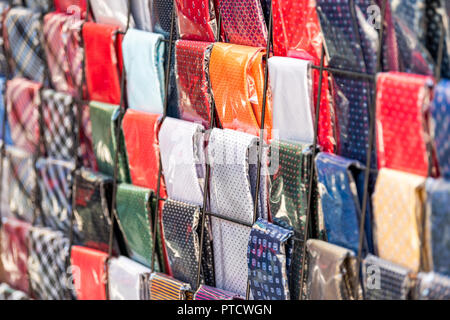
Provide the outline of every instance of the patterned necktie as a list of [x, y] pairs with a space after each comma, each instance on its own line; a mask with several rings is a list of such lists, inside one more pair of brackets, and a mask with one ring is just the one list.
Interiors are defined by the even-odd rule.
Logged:
[[427, 216], [430, 217], [431, 243], [432, 247], [433, 269], [434, 271], [445, 275], [450, 276], [450, 239], [449, 235], [450, 221], [450, 212], [448, 204], [450, 200], [450, 181], [442, 179], [437, 180], [430, 178], [426, 181], [427, 201]]
[[166, 38], [169, 37], [170, 32], [171, 28], [171, 18], [173, 5], [173, 2], [164, 0], [153, 0], [152, 7], [150, 10], [152, 16], [153, 32], [162, 33]]
[[39, 13], [34, 13], [28, 9], [19, 7], [13, 8], [8, 12], [4, 23], [5, 27], [4, 29], [5, 45], [10, 54], [10, 66], [14, 77], [22, 77], [42, 83], [44, 79], [44, 70], [45, 62], [42, 56], [43, 52], [41, 45], [42, 32], [41, 17]]
[[38, 153], [39, 148], [39, 129], [38, 125], [39, 119], [39, 91], [42, 86], [38, 83], [19, 78], [16, 78], [7, 82], [6, 91], [6, 99], [8, 118], [11, 129], [11, 134], [14, 145], [32, 154]]
[[92, 124], [90, 118], [90, 107], [87, 105], [82, 105], [81, 108], [80, 138], [79, 155], [82, 161], [83, 167], [91, 169], [98, 172], [98, 168], [94, 150], [93, 148], [92, 129]]
[[[91, 8], [93, 12], [97, 23], [118, 26], [123, 32], [127, 29], [129, 6], [129, 1], [125, 0], [108, 1], [104, 0], [97, 0], [91, 2]], [[134, 28], [134, 20], [131, 15], [129, 26], [130, 28]]]
[[5, 283], [1, 283], [0, 286], [0, 300], [3, 301], [23, 301], [30, 300], [30, 298], [24, 293], [20, 291], [16, 290], [12, 288], [7, 284]]
[[132, 15], [136, 25], [136, 28], [140, 30], [149, 32], [153, 32], [153, 27], [151, 14], [150, 10], [153, 0], [131, 0], [131, 5]]
[[25, 6], [35, 12], [46, 13], [52, 10], [53, 8], [53, 1], [51, 0], [24, 0], [24, 2]]
[[[8, 121], [6, 121], [6, 126], [5, 131], [3, 131], [3, 125], [5, 125], [3, 119], [4, 119], [5, 105], [4, 89], [6, 84], [6, 79], [2, 77], [0, 77], [0, 86], [1, 90], [0, 95], [0, 131], [1, 129], [0, 136], [0, 140], [5, 142], [8, 145], [12, 145], [13, 143], [11, 135], [11, 131], [10, 126]], [[4, 132], [5, 132], [5, 136], [3, 138], [3, 132]]]
[[289, 284], [288, 277], [290, 270], [289, 260], [292, 254], [292, 241], [293, 231], [288, 230], [276, 225], [269, 223], [261, 218], [254, 225], [251, 232], [248, 245], [248, 261], [250, 288], [255, 300], [290, 300]]
[[450, 131], [450, 80], [443, 79], [436, 87], [434, 93], [434, 101], [431, 109], [431, 113], [434, 124], [432, 126], [433, 130], [432, 131], [436, 147], [440, 173], [445, 179], [450, 179], [450, 142], [448, 138]]
[[412, 284], [410, 278], [411, 271], [388, 261], [380, 259], [381, 258], [369, 254], [363, 261], [362, 266], [363, 271], [364, 297], [367, 300], [407, 300], [410, 290]]
[[99, 170], [103, 173], [113, 178], [114, 174], [115, 158], [118, 149], [120, 147], [118, 167], [118, 180], [126, 183], [130, 181], [130, 177], [124, 139], [122, 130], [120, 133], [119, 141], [116, 141], [117, 137], [116, 132], [118, 124], [119, 107], [118, 106], [95, 102], [90, 102], [90, 117], [93, 124], [92, 129], [93, 144]]
[[[6, 77], [7, 71], [8, 73], [8, 63], [7, 58], [5, 54], [5, 36], [4, 32], [0, 32], [0, 77]], [[6, 15], [10, 8], [8, 3], [4, 2], [0, 2], [0, 24], [3, 28]]]
[[243, 298], [236, 294], [219, 289], [211, 287], [205, 285], [201, 285], [197, 292], [195, 293], [194, 300], [220, 300], [224, 301], [229, 300], [243, 300]]
[[178, 40], [176, 44], [175, 52], [177, 81], [179, 98], [180, 117], [185, 120], [195, 122], [201, 122], [205, 128], [209, 128], [211, 120], [211, 107], [213, 100], [211, 89], [209, 83], [209, 71], [212, 47], [213, 43], [203, 42]]
[[109, 298], [111, 300], [140, 300], [140, 274], [149, 273], [151, 270], [123, 256], [120, 257], [109, 260], [108, 268]]
[[191, 290], [190, 285], [182, 282], [163, 274], [158, 273], [154, 273], [150, 276], [149, 283], [149, 300], [187, 300], [186, 293], [187, 295], [187, 291]]
[[54, 0], [54, 7], [56, 12], [70, 14], [76, 13], [77, 11], [73, 12], [72, 10], [80, 10], [80, 18], [84, 18], [86, 13], [87, 5], [87, 0]]
[[429, 268], [427, 255], [429, 251], [423, 228], [425, 221], [423, 209], [425, 197], [424, 190], [425, 178], [418, 176], [389, 169], [381, 169], [379, 172], [375, 192], [373, 196], [374, 216], [375, 229], [374, 235], [374, 239], [377, 244], [379, 257], [416, 271]]
[[228, 42], [235, 44], [258, 47], [266, 47], [267, 43], [268, 32], [263, 12], [261, 6], [260, 0], [219, 0], [219, 9], [222, 20], [222, 27]]
[[424, 111], [427, 107], [430, 96], [429, 85], [433, 83], [431, 78], [424, 76], [396, 73], [383, 73], [378, 75], [377, 86], [377, 130], [378, 154], [379, 168], [388, 168], [407, 172], [424, 176], [428, 175], [429, 163], [427, 153], [426, 137], [428, 134], [424, 127]]
[[[219, 119], [222, 127], [235, 130], [243, 131], [250, 134], [259, 135], [261, 122], [263, 93], [264, 73], [263, 62], [264, 50], [250, 47], [221, 43], [216, 43], [213, 47], [210, 66], [210, 80]], [[272, 123], [272, 107], [269, 99], [266, 106], [265, 128], [267, 133], [267, 138], [271, 139]]]
[[103, 252], [79, 246], [72, 246], [71, 251], [71, 261], [74, 283], [76, 290], [77, 300], [106, 300], [107, 263], [108, 255]]
[[419, 273], [418, 278], [418, 284], [416, 289], [417, 293], [415, 298], [418, 300], [450, 300], [450, 278], [436, 273]]
[[131, 109], [153, 113], [163, 113], [164, 93], [164, 62], [165, 46], [162, 35], [146, 32], [135, 29], [130, 29], [127, 33], [122, 44], [125, 68], [126, 72], [128, 93], [128, 104]]
[[31, 227], [28, 239], [28, 250], [29, 254], [28, 261], [28, 272], [30, 280], [30, 287], [33, 297], [39, 300], [72, 300], [72, 295], [69, 286], [69, 280], [66, 268], [66, 264], [69, 253], [69, 240], [62, 232], [54, 231], [50, 229]]
[[182, 0], [176, 0], [177, 20], [178, 31], [180, 38], [184, 40], [205, 41], [214, 42], [217, 29], [215, 14], [214, 2], [211, 0], [195, 0], [187, 2]]
[[168, 195], [171, 199], [186, 202], [195, 205], [203, 206], [203, 183], [205, 171], [203, 127], [200, 125], [172, 118], [166, 118], [160, 129], [159, 136], [159, 143], [163, 172]]

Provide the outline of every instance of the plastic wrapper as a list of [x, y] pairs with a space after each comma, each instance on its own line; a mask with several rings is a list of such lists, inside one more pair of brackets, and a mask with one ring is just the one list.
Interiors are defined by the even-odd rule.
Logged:
[[152, 18], [151, 20], [153, 25], [153, 32], [155, 32], [163, 34], [165, 38], [169, 38], [171, 27], [171, 20], [173, 4], [172, 2], [164, 0], [153, 0], [150, 11]]
[[361, 292], [360, 287], [354, 289], [354, 278], [357, 277], [356, 264], [356, 259], [353, 253], [348, 250], [329, 243], [318, 240], [308, 240], [307, 244], [307, 248], [309, 256], [308, 279], [307, 288], [309, 300], [355, 300], [361, 298]]
[[293, 231], [281, 227], [270, 223], [260, 218], [254, 225], [250, 235], [248, 253], [248, 262], [250, 289], [255, 300], [290, 300], [289, 283], [288, 276], [290, 272], [290, 267], [292, 252], [292, 241]]
[[378, 160], [379, 168], [388, 168], [407, 172], [427, 177], [430, 164], [428, 159], [427, 146], [430, 142], [429, 131], [425, 124], [425, 117], [429, 110], [431, 95], [430, 86], [434, 85], [432, 78], [424, 76], [396, 73], [383, 73], [378, 75], [377, 82], [377, 142]]
[[176, 0], [177, 19], [178, 33], [181, 39], [185, 40], [204, 41], [214, 42], [217, 31], [217, 25], [215, 13], [214, 0], [196, 0], [187, 2], [183, 0]]
[[99, 171], [111, 177], [114, 177], [115, 162], [116, 152], [119, 152], [118, 163], [118, 181], [126, 183], [131, 181], [128, 165], [127, 153], [126, 153], [124, 136], [122, 130], [119, 135], [119, 141], [117, 141], [117, 130], [120, 130], [120, 121], [119, 116], [121, 107], [98, 102], [90, 102], [90, 118], [93, 124], [92, 129], [92, 133], [94, 152], [96, 156]]
[[409, 295], [412, 284], [410, 276], [411, 275], [411, 271], [395, 264], [372, 255], [368, 255], [362, 262], [362, 270], [364, 289], [364, 296], [365, 300], [408, 300]]
[[204, 145], [203, 127], [201, 125], [171, 118], [166, 118], [161, 127], [159, 134], [159, 144], [163, 171], [168, 195], [171, 199], [186, 202], [190, 204], [203, 206], [203, 190], [205, 172]]
[[56, 12], [69, 14], [80, 14], [80, 18], [84, 18], [86, 14], [87, 6], [87, 0], [55, 0], [53, 1], [54, 5], [54, 8]]
[[153, 0], [131, 0], [131, 9], [132, 13], [137, 29], [149, 32], [153, 32], [153, 27], [151, 13], [150, 11]]
[[176, 62], [175, 66], [178, 86], [180, 118], [188, 121], [197, 122], [201, 122], [205, 128], [209, 128], [211, 121], [211, 108], [213, 101], [212, 93], [209, 83], [209, 69], [213, 44], [208, 42], [186, 41], [180, 40], [176, 42], [175, 53], [175, 58]]
[[79, 152], [79, 156], [81, 160], [84, 167], [91, 169], [98, 172], [97, 163], [93, 147], [92, 130], [92, 124], [90, 118], [90, 107], [87, 105], [82, 105], [81, 108], [80, 138]]
[[51, 11], [53, 8], [53, 1], [51, 0], [24, 0], [24, 5], [30, 9], [35, 12], [44, 13]]
[[88, 22], [83, 25], [82, 33], [85, 47], [86, 62], [86, 79], [88, 90], [90, 100], [120, 105], [121, 91], [120, 83], [121, 57], [121, 44], [122, 36], [117, 34], [118, 27]]
[[[360, 233], [359, 232], [362, 215], [362, 206], [364, 190], [365, 173], [365, 169], [363, 165], [357, 161], [347, 159], [327, 153], [320, 153], [316, 160], [319, 194], [320, 192], [321, 207], [323, 211], [327, 235], [328, 242], [351, 250], [356, 254], [358, 254]], [[371, 217], [370, 210], [370, 205], [368, 205], [366, 210], [365, 229], [365, 235], [363, 245], [363, 252], [373, 252]]]
[[30, 283], [30, 287], [33, 297], [38, 300], [72, 300], [71, 284], [69, 281], [69, 275], [67, 272], [67, 265], [69, 253], [69, 239], [60, 232], [37, 227], [32, 227], [29, 232], [28, 247], [29, 254], [27, 264]]
[[450, 276], [450, 238], [443, 235], [448, 235], [450, 230], [450, 209], [448, 205], [450, 198], [450, 181], [442, 179], [437, 180], [430, 178], [426, 181], [427, 203], [427, 216], [430, 220], [431, 243], [433, 266], [434, 271], [445, 275]]
[[5, 18], [3, 31], [4, 35], [5, 47], [10, 56], [9, 64], [11, 68], [11, 72], [14, 77], [22, 77], [42, 83], [44, 79], [45, 60], [42, 55], [42, 49], [40, 40], [42, 36], [42, 32], [41, 15], [25, 8], [19, 7], [10, 9]]
[[132, 16], [130, 16], [130, 20], [128, 20], [128, 14], [130, 10], [129, 5], [129, 1], [125, 0], [105, 1], [107, 0], [97, 0], [91, 2], [91, 7], [95, 17], [95, 20], [97, 23], [118, 26], [122, 31], [126, 31], [129, 22], [129, 27], [133, 28], [135, 24]]
[[197, 291], [194, 296], [194, 300], [204, 300], [202, 301], [211, 300], [218, 300], [222, 301], [233, 300], [244, 300], [242, 297], [236, 294], [223, 290], [211, 287], [205, 285], [201, 285], [199, 289]]
[[450, 300], [450, 278], [446, 276], [441, 275], [437, 273], [419, 273], [417, 282], [415, 290], [415, 299], [420, 300]]
[[128, 97], [128, 104], [131, 109], [153, 113], [163, 114], [165, 74], [164, 66], [165, 44], [163, 41], [163, 36], [159, 34], [146, 32], [134, 29], [130, 29], [125, 36], [122, 44], [125, 70], [126, 70]]
[[205, 224], [205, 234], [204, 249], [200, 248], [200, 236], [201, 232], [200, 223], [200, 207], [172, 200], [167, 200], [164, 204], [162, 215], [162, 220], [164, 239], [167, 247], [169, 263], [174, 277], [179, 280], [190, 284], [192, 288], [196, 288], [197, 280], [197, 273], [200, 256], [200, 250], [203, 250], [202, 263], [202, 273], [204, 277], [205, 284], [214, 286], [213, 258], [211, 254], [211, 243], [209, 237], [209, 225]]
[[14, 145], [32, 154], [38, 153], [39, 147], [39, 107], [40, 101], [39, 92], [41, 85], [35, 82], [20, 78], [16, 78], [7, 82], [6, 91], [6, 100], [9, 124], [11, 129], [11, 135]]
[[450, 80], [443, 79], [437, 86], [434, 93], [434, 100], [431, 109], [431, 131], [437, 152], [437, 157], [440, 173], [445, 179], [450, 179], [450, 144], [448, 143], [448, 139], [450, 132]]
[[[10, 127], [8, 120], [6, 122], [6, 127], [3, 131], [4, 119], [5, 106], [4, 101], [4, 92], [6, 91], [2, 90], [5, 88], [6, 82], [5, 78], [4, 78], [0, 76], [0, 90], [1, 88], [0, 97], [0, 139], [1, 141], [5, 141], [7, 145], [9, 145], [13, 144]], [[5, 136], [3, 138], [3, 132], [4, 132], [5, 132]]]
[[106, 300], [107, 265], [108, 257], [106, 253], [88, 248], [77, 246], [72, 246], [71, 251], [71, 264], [73, 279], [77, 297], [78, 300]]
[[[119, 220], [119, 224], [124, 233], [125, 238], [131, 253], [130, 257], [134, 260], [140, 263], [150, 267], [152, 262], [153, 236], [153, 223], [154, 215], [151, 211], [151, 202], [153, 195], [153, 191], [151, 190], [126, 184], [120, 184], [117, 191], [116, 206]], [[156, 263], [156, 268], [158, 271], [158, 257], [155, 255]]]
[[[264, 77], [263, 49], [222, 43], [216, 43], [213, 47], [209, 71], [210, 73], [210, 80], [217, 110], [218, 117], [223, 128], [243, 131], [247, 133], [259, 136], [262, 118]], [[272, 123], [272, 109], [270, 95], [269, 91], [266, 107], [265, 126], [267, 139], [271, 139]]]
[[1, 231], [0, 253], [0, 257], [2, 261], [5, 282], [12, 286], [14, 288], [28, 294], [29, 292], [29, 281], [27, 263], [29, 253], [27, 245], [29, 231], [31, 227], [29, 223], [11, 218], [4, 221]]
[[192, 289], [189, 284], [182, 282], [163, 274], [158, 273], [154, 273], [150, 276], [148, 284], [149, 300], [187, 300], [188, 291]]
[[122, 256], [109, 260], [108, 273], [109, 289], [109, 300], [141, 300], [140, 289], [140, 278], [142, 274], [151, 272], [151, 270], [125, 257]]
[[24, 292], [16, 290], [12, 288], [7, 284], [5, 283], [1, 283], [0, 286], [0, 301], [23, 301], [30, 300], [30, 298]]
[[[0, 77], [5, 77], [7, 73], [8, 63], [5, 53], [4, 42], [4, 35], [1, 31], [0, 34]], [[3, 2], [0, 2], [0, 24], [3, 26], [6, 13], [9, 9], [9, 3], [5, 2], [1, 1]]]
[[374, 238], [376, 244], [379, 257], [415, 271], [421, 270], [426, 271], [430, 269], [430, 252], [428, 234], [427, 236], [428, 225], [424, 210], [425, 202], [425, 178], [407, 173], [396, 171], [389, 169], [381, 169], [379, 172], [375, 192], [373, 196], [374, 220], [375, 227]]

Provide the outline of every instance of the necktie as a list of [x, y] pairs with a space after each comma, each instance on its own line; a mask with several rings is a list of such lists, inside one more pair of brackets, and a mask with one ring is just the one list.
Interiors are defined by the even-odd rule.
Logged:
[[233, 293], [223, 290], [211, 287], [205, 285], [201, 285], [197, 292], [195, 293], [194, 300], [220, 300], [224, 301], [229, 300], [242, 300], [242, 297]]
[[12, 71], [13, 77], [22, 77], [39, 82], [43, 82], [44, 78], [44, 68], [45, 62], [42, 56], [42, 50], [40, 40], [42, 36], [42, 27], [40, 19], [41, 17], [39, 13], [35, 13], [28, 9], [18, 7], [9, 10], [4, 22], [4, 29], [5, 45], [10, 54], [10, 64]]
[[140, 275], [151, 271], [149, 269], [125, 257], [121, 256], [120, 257], [111, 259], [108, 265], [109, 298], [111, 300], [140, 300]]
[[425, 196], [424, 191], [425, 178], [418, 176], [389, 169], [381, 169], [379, 172], [375, 192], [373, 196], [374, 216], [375, 231], [374, 236], [374, 240], [377, 244], [379, 257], [416, 271], [420, 269], [428, 269], [428, 245], [425, 241], [424, 231], [423, 228], [425, 219], [423, 209]]
[[380, 168], [388, 168], [396, 170], [400, 170], [418, 175], [427, 176], [429, 164], [427, 153], [426, 137], [427, 133], [424, 127], [424, 111], [428, 106], [430, 95], [429, 85], [432, 84], [432, 79], [428, 77], [424, 76], [396, 73], [383, 73], [378, 75], [377, 110], [377, 124], [378, 160]]
[[[352, 250], [356, 255], [359, 247], [359, 231], [360, 221], [362, 217], [361, 209], [364, 186], [364, 166], [357, 161], [347, 159], [337, 156], [320, 152], [316, 160], [316, 164], [321, 202], [327, 234], [327, 238], [330, 243]], [[367, 231], [364, 245], [364, 249], [372, 251], [371, 239], [370, 210], [366, 211], [366, 223], [365, 230]]]
[[273, 57], [269, 59], [269, 65], [270, 83], [272, 91], [273, 101], [273, 126], [274, 134], [278, 134], [278, 139], [308, 143], [312, 144], [314, 140], [314, 133], [312, 97], [313, 92], [310, 83], [312, 78], [311, 67], [309, 62], [302, 60], [280, 57]]
[[196, 0], [187, 2], [182, 0], [176, 0], [177, 20], [178, 32], [181, 39], [186, 40], [205, 41], [214, 42], [217, 29], [214, 4], [213, 0]]
[[117, 49], [119, 45], [121, 37], [117, 36], [118, 27], [88, 22], [83, 25], [82, 33], [85, 46], [86, 64], [86, 79], [90, 100], [115, 104], [119, 105], [121, 95], [119, 75], [119, 58], [121, 54]]
[[433, 134], [437, 152], [437, 156], [441, 175], [446, 179], [450, 179], [450, 143], [448, 137], [450, 130], [450, 123], [449, 119], [450, 113], [450, 80], [442, 80], [435, 89], [434, 96], [434, 101], [431, 108], [431, 115], [434, 123], [432, 126], [432, 134]]
[[131, 0], [131, 7], [132, 13], [136, 26], [136, 28], [140, 30], [149, 32], [153, 32], [152, 16], [150, 11], [153, 0]]
[[97, 163], [93, 147], [92, 132], [92, 124], [90, 118], [90, 107], [87, 105], [81, 105], [81, 113], [80, 136], [80, 142], [79, 151], [80, 155], [83, 165], [83, 167], [91, 169], [95, 171], [98, 171], [97, 167]]
[[65, 237], [63, 233], [44, 228], [32, 227], [30, 230], [28, 242], [28, 272], [30, 279], [30, 287], [33, 297], [39, 300], [72, 300], [72, 295], [69, 286], [69, 280], [66, 268], [66, 263], [69, 253], [69, 239]]
[[366, 300], [406, 300], [408, 297], [412, 283], [410, 277], [411, 271], [395, 264], [372, 255], [368, 255], [363, 261], [362, 267], [363, 269], [363, 274], [364, 294]]
[[415, 299], [419, 300], [450, 300], [450, 278], [436, 273], [419, 273], [418, 277], [417, 291]]
[[45, 13], [51, 11], [53, 8], [53, 1], [51, 0], [24, 0], [25, 4], [25, 6], [35, 12]]
[[84, 18], [85, 14], [86, 14], [87, 4], [87, 0], [54, 0], [54, 7], [56, 12], [70, 14], [76, 13], [80, 12], [80, 18]]
[[[128, 19], [129, 5], [129, 1], [125, 0], [108, 1], [104, 0], [97, 0], [91, 2], [91, 6], [97, 23], [118, 26], [123, 31], [127, 30]], [[134, 20], [131, 15], [130, 20], [129, 27], [134, 28]]]
[[292, 241], [293, 231], [285, 229], [279, 226], [269, 223], [262, 219], [258, 219], [252, 229], [250, 236], [248, 250], [248, 261], [250, 288], [255, 300], [290, 300], [288, 275], [290, 270], [288, 262], [292, 253]]
[[213, 43], [203, 42], [178, 40], [176, 44], [175, 53], [177, 81], [179, 98], [180, 117], [185, 120], [195, 122], [201, 122], [205, 128], [209, 128], [211, 115], [211, 107], [213, 100], [211, 89], [209, 83], [209, 71], [212, 47]]
[[[0, 120], [0, 139], [6, 143], [8, 145], [12, 145], [13, 143], [11, 136], [11, 131], [10, 126], [8, 121], [6, 121], [6, 124], [3, 122], [5, 109], [4, 96], [3, 89], [0, 95], [0, 115], [1, 119]], [[1, 77], [0, 78], [0, 88], [5, 88], [6, 80], [5, 78]], [[5, 131], [5, 135], [3, 138], [3, 125], [6, 125]]]
[[356, 298], [355, 292], [358, 298], [361, 294], [359, 286], [355, 291], [354, 284], [354, 278], [357, 277], [356, 270], [356, 261], [353, 252], [332, 244], [318, 240], [308, 240], [307, 247], [309, 256], [308, 292], [308, 296], [309, 300], [352, 300]]
[[228, 42], [241, 45], [260, 47], [266, 47], [267, 43], [267, 38], [268, 32], [263, 12], [261, 6], [260, 0], [239, 0], [235, 1], [229, 0], [219, 0], [219, 9], [222, 19], [222, 27]]
[[40, 84], [35, 82], [19, 78], [16, 78], [7, 82], [6, 91], [6, 100], [9, 123], [11, 127], [11, 136], [15, 146], [19, 147], [32, 154], [35, 154], [39, 149], [39, 134], [38, 121], [39, 117], [38, 112]]
[[[238, 130], [255, 135], [259, 135], [261, 121], [263, 93], [264, 72], [263, 63], [264, 50], [250, 47], [221, 43], [216, 43], [213, 47], [210, 66], [210, 80], [217, 110], [219, 120], [223, 128]], [[266, 109], [265, 127], [267, 134], [267, 138], [271, 139], [272, 119], [272, 107], [268, 98]]]
[[6, 220], [3, 224], [1, 231], [0, 255], [5, 273], [4, 275], [6, 282], [15, 288], [28, 294], [29, 292], [29, 283], [27, 261], [29, 254], [27, 244], [29, 231], [32, 225], [24, 222], [11, 218]]
[[78, 300], [106, 300], [106, 289], [107, 265], [108, 255], [103, 252], [79, 246], [73, 246], [71, 249], [71, 261], [74, 283]]
[[171, 199], [185, 202], [196, 205], [203, 205], [203, 184], [205, 169], [204, 153], [203, 146], [204, 142], [202, 125], [200, 125], [172, 118], [166, 118], [160, 129], [159, 136], [159, 142], [163, 172], [168, 195]]
[[128, 104], [131, 109], [153, 113], [163, 113], [164, 85], [164, 62], [165, 46], [162, 35], [146, 32], [134, 29], [130, 29], [127, 33], [122, 44], [123, 49], [124, 63], [126, 72], [128, 93]]
[[7, 284], [5, 283], [1, 283], [0, 286], [0, 300], [5, 301], [21, 301], [30, 300], [30, 298], [24, 293], [20, 291], [16, 290], [12, 288]]
[[152, 259], [153, 237], [153, 230], [152, 223], [153, 215], [151, 211], [151, 200], [154, 193], [150, 190], [126, 184], [121, 184], [118, 186], [116, 202], [119, 223], [123, 232], [129, 248], [131, 251], [131, 258], [136, 261], [147, 266], [151, 266]]
[[191, 289], [189, 284], [179, 281], [166, 275], [157, 273], [153, 273], [150, 277], [149, 282], [149, 300], [187, 300], [186, 293], [187, 295], [187, 291]]
[[98, 102], [90, 102], [90, 117], [93, 124], [92, 129], [93, 144], [99, 170], [103, 173], [111, 177], [114, 177], [114, 166], [115, 156], [120, 144], [118, 163], [118, 179], [122, 182], [130, 182], [130, 177], [128, 163], [124, 141], [123, 133], [121, 130], [119, 140], [117, 142], [116, 131], [118, 126], [120, 126], [118, 118], [119, 112], [119, 108], [118, 106], [106, 104]]
[[152, 7], [150, 11], [152, 15], [153, 31], [159, 33], [164, 34], [165, 38], [169, 37], [170, 32], [171, 28], [171, 19], [173, 3], [169, 1], [163, 0], [153, 0]]
[[448, 202], [450, 199], [450, 183], [448, 180], [440, 179], [437, 180], [430, 178], [426, 181], [427, 201], [427, 215], [430, 219], [431, 243], [432, 248], [433, 268], [434, 271], [445, 275], [450, 276], [450, 239], [449, 235], [450, 221], [450, 211], [448, 206]]
[[[4, 32], [0, 32], [0, 77], [5, 77], [7, 73], [8, 63], [5, 53], [5, 37]], [[0, 2], [0, 25], [4, 27], [4, 22], [6, 14], [10, 8], [8, 3], [4, 2]]]

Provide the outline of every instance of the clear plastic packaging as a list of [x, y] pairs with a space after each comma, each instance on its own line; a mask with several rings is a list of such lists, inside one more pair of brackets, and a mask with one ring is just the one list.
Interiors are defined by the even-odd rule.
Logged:
[[86, 14], [87, 6], [87, 0], [53, 0], [55, 11], [60, 13], [71, 14], [80, 14], [79, 18], [84, 18]]
[[151, 14], [150, 9], [151, 11], [151, 6], [153, 2], [152, 0], [131, 0], [131, 7], [132, 13], [137, 29], [149, 32], [153, 32], [153, 26]]
[[244, 300], [242, 297], [236, 294], [227, 291], [204, 285], [201, 285], [200, 287], [195, 294], [194, 299], [195, 300], [219, 300], [223, 301], [232, 300]]
[[152, 18], [151, 19], [153, 26], [153, 32], [155, 32], [163, 34], [165, 38], [169, 37], [171, 29], [171, 24], [172, 10], [173, 4], [171, 1], [163, 0], [151, 0], [152, 4], [150, 10]]
[[51, 11], [53, 8], [53, 1], [51, 0], [24, 0], [24, 5], [30, 9], [35, 12], [44, 13]]
[[442, 275], [438, 273], [418, 273], [418, 279], [415, 290], [415, 299], [420, 300], [450, 300], [450, 278]]
[[[122, 31], [126, 30], [128, 25], [129, 1], [125, 0], [105, 1], [107, 0], [96, 0], [91, 2], [91, 8], [94, 14], [95, 20], [97, 23], [118, 26]], [[129, 25], [130, 28], [134, 28], [135, 24], [132, 16], [130, 16]]]
[[187, 291], [191, 290], [190, 285], [177, 280], [164, 274], [157, 273], [153, 273], [149, 278], [147, 289], [149, 300], [188, 300], [188, 295], [189, 295]]
[[181, 39], [185, 40], [204, 41], [214, 42], [216, 40], [217, 28], [217, 24], [215, 14], [214, 0], [196, 0], [190, 1], [180, 0], [176, 0], [177, 19], [178, 33]]
[[98, 171], [97, 163], [93, 147], [92, 132], [92, 124], [90, 118], [90, 107], [87, 105], [82, 105], [81, 108], [80, 138], [79, 155], [82, 161], [83, 167], [90, 169], [94, 171]]
[[4, 129], [5, 135], [3, 138], [4, 113], [6, 110], [4, 100], [5, 102], [4, 95], [4, 89], [6, 85], [6, 80], [5, 78], [0, 76], [0, 86], [1, 90], [0, 95], [0, 139], [2, 142], [5, 141], [7, 145], [12, 145], [13, 143], [11, 136], [11, 132], [9, 123], [10, 122], [6, 121], [6, 128]]

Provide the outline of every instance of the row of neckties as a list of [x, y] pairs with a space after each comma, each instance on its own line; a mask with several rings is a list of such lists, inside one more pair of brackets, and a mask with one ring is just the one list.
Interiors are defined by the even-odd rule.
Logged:
[[[131, 1], [132, 16], [128, 17], [128, 1], [95, 1], [91, 3], [96, 22], [82, 23], [67, 13], [77, 4], [82, 17], [87, 9], [83, 1], [54, 1], [56, 11], [41, 15], [50, 8], [47, 1], [26, 3], [31, 9], [17, 7], [3, 11], [6, 56], [15, 79], [6, 82], [7, 123], [4, 184], [12, 186], [2, 195], [8, 199], [7, 209], [15, 218], [8, 218], [3, 227], [1, 259], [8, 284], [38, 299], [156, 299], [232, 299], [245, 297], [248, 280], [252, 299], [297, 299], [304, 295], [312, 299], [356, 299], [362, 295], [361, 287], [353, 288], [364, 187], [364, 165], [368, 144], [372, 82], [347, 76], [323, 74], [324, 81], [319, 85], [320, 72], [311, 66], [320, 64], [322, 45], [327, 45], [326, 66], [368, 74], [376, 73], [376, 35], [367, 28], [369, 1], [336, 5], [333, 1], [274, 1], [274, 56], [268, 60], [270, 86], [265, 128], [270, 147], [263, 150], [263, 170], [256, 221], [253, 225], [254, 198], [257, 175], [256, 154], [263, 103], [264, 61], [269, 1], [200, 1], [175, 1], [179, 39], [175, 45], [169, 80], [164, 78], [168, 55], [164, 42], [170, 32], [171, 4], [166, 1]], [[437, 85], [430, 75], [438, 49], [434, 40], [442, 31], [435, 25], [439, 3], [427, 0], [427, 17], [411, 16], [409, 10], [416, 5], [408, 0], [404, 6], [392, 1], [387, 8], [382, 65], [387, 70], [426, 74], [422, 76], [396, 72], [377, 75], [377, 149], [373, 162], [382, 170], [372, 180], [373, 204], [367, 208], [364, 245], [363, 286], [365, 298], [441, 298], [449, 296], [449, 240], [442, 236], [448, 228], [449, 167], [448, 116], [450, 83], [446, 79]], [[206, 220], [204, 246], [200, 248], [205, 163], [212, 165], [209, 186], [210, 209], [215, 215]], [[118, 154], [118, 187], [115, 201], [118, 219], [113, 246], [114, 259], [108, 257], [114, 166]], [[307, 243], [308, 261], [306, 292], [300, 292], [308, 197], [311, 197], [312, 239]], [[320, 104], [318, 141], [322, 152], [313, 160], [314, 108]], [[129, 108], [121, 122], [119, 105], [123, 97], [120, 78], [126, 77], [126, 101]], [[75, 126], [79, 97], [89, 97], [90, 103], [80, 108], [81, 126]], [[72, 228], [75, 246], [71, 247], [71, 284], [68, 279], [69, 233]], [[447, 33], [444, 37], [443, 76], [448, 72]], [[217, 43], [217, 13], [222, 17], [221, 37], [230, 43]], [[219, 129], [210, 130], [212, 107], [216, 110]], [[428, 35], [420, 35], [415, 25], [427, 20]], [[41, 209], [37, 214], [32, 194], [39, 189]], [[83, 166], [72, 176], [75, 155], [81, 157]], [[202, 268], [203, 286], [196, 288], [198, 265]], [[168, 118], [162, 119], [166, 94], [169, 98]], [[310, 196], [311, 162], [317, 167]], [[153, 250], [157, 250], [155, 271], [164, 273], [151, 273]], [[159, 161], [164, 172], [157, 195]], [[160, 206], [160, 223], [154, 228], [156, 206]], [[75, 183], [73, 209], [70, 200], [71, 178]], [[381, 285], [370, 274], [376, 270], [381, 278]], [[406, 30], [417, 42], [404, 40]], [[47, 155], [35, 163], [32, 156]], [[309, 29], [296, 27], [308, 23]], [[153, 230], [158, 231], [153, 244]], [[161, 205], [158, 196], [167, 200]]]

